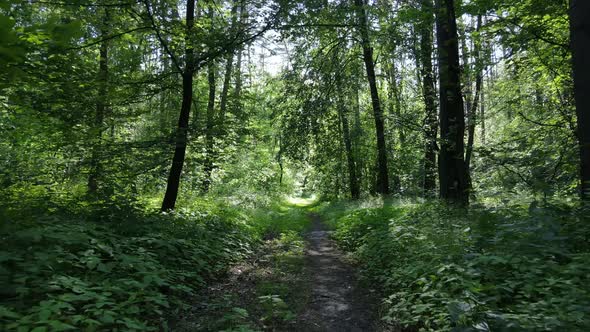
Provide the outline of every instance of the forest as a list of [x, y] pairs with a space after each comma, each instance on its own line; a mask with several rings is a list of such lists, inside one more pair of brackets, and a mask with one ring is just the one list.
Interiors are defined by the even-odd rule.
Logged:
[[381, 331], [404, 332], [433, 331], [590, 331], [590, 1], [581, 0], [0, 0], [0, 331], [35, 332], [62, 331]]

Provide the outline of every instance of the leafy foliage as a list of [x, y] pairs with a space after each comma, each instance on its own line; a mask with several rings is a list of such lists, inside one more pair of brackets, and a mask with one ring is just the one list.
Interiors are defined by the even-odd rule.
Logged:
[[251, 253], [258, 237], [257, 233], [246, 224], [247, 216], [226, 209], [212, 213], [202, 209], [199, 213], [162, 215], [147, 215], [137, 211], [130, 220], [97, 223], [81, 216], [57, 215], [20, 220], [18, 224], [13, 220], [3, 222], [1, 237], [4, 247], [0, 253], [2, 297], [0, 318], [3, 330], [53, 330], [57, 331], [78, 329], [93, 330], [158, 330], [167, 325], [167, 317], [171, 312], [185, 309], [188, 298], [208, 280], [220, 274], [231, 264], [242, 259]]
[[431, 331], [524, 331], [587, 330], [590, 324], [586, 316], [590, 304], [587, 284], [589, 280], [588, 211], [556, 205], [502, 208], [455, 209], [436, 203], [418, 204], [392, 205], [379, 208], [340, 210], [340, 217], [333, 222], [336, 232], [335, 238], [348, 250], [353, 251], [363, 267], [364, 275], [372, 281], [383, 286], [384, 321]]

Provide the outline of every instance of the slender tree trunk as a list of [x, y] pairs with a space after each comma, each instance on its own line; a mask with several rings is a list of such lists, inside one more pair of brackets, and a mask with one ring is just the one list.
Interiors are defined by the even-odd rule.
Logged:
[[205, 193], [209, 191], [211, 183], [211, 177], [213, 169], [215, 129], [216, 127], [215, 120], [215, 106], [216, 84], [215, 72], [216, 70], [215, 65], [212, 61], [208, 66], [208, 75], [207, 73], [209, 89], [207, 112], [206, 117], [205, 142], [206, 147], [204, 165], [204, 177], [202, 185], [202, 191]]
[[345, 149], [348, 170], [349, 186], [351, 197], [354, 201], [360, 198], [360, 188], [356, 172], [356, 167], [355, 156], [352, 147], [352, 141], [350, 133], [350, 128], [348, 118], [347, 109], [344, 103], [344, 99], [342, 94], [344, 89], [340, 75], [341, 74], [337, 74], [336, 82], [337, 84], [336, 88], [338, 95], [338, 104], [337, 106], [339, 118], [342, 130], [342, 137]]
[[[395, 49], [391, 53], [391, 61], [389, 61], [387, 70], [388, 90], [388, 99], [389, 113], [395, 120], [391, 129], [393, 132], [397, 131], [399, 141], [399, 145], [402, 149], [406, 144], [406, 138], [401, 117], [401, 102], [399, 94], [395, 64]], [[398, 173], [393, 173], [391, 181], [393, 192], [399, 192], [401, 189], [401, 179]], [[394, 149], [398, 146], [394, 140], [390, 140], [390, 144], [391, 160], [394, 160], [395, 153]]]
[[[475, 93], [472, 100], [469, 105], [467, 119], [468, 117], [468, 139], [465, 157], [465, 162], [467, 169], [467, 173], [471, 180], [470, 171], [471, 160], [474, 142], [476, 122], [477, 109], [479, 105], [480, 98], [483, 82], [483, 66], [481, 56], [481, 42], [478, 38], [474, 43], [474, 51], [475, 65], [474, 69], [476, 73], [475, 88]], [[478, 14], [476, 31], [479, 32], [481, 28], [482, 20], [482, 16]]]
[[[481, 126], [481, 144], [484, 145], [486, 144], [486, 124], [485, 117], [486, 111], [485, 94], [481, 92], [480, 99], [480, 113], [479, 117]], [[483, 89], [484, 82], [482, 76], [482, 91]]]
[[464, 108], [461, 91], [458, 42], [454, 0], [436, 0], [436, 8], [437, 38], [439, 53], [440, 87], [440, 114], [441, 146], [439, 161], [439, 171], [440, 197], [450, 202], [467, 205], [469, 201], [468, 180], [464, 159], [464, 133], [465, 129]]
[[191, 106], [192, 102], [194, 66], [194, 50], [189, 38], [192, 32], [194, 25], [195, 0], [187, 0], [186, 15], [185, 62], [185, 68], [182, 74], [183, 81], [182, 86], [182, 101], [176, 136], [176, 140], [174, 156], [167, 183], [167, 186], [161, 209], [163, 211], [174, 210], [178, 194], [181, 176], [184, 163], [188, 138], [188, 130]]
[[[363, 162], [361, 156], [361, 139], [363, 136], [363, 131], [361, 121], [361, 117], [359, 89], [353, 86], [353, 90], [351, 96], [351, 104], [353, 108], [353, 120], [354, 120], [352, 129], [351, 136], [353, 147], [352, 147], [354, 159], [356, 161], [356, 165], [355, 174], [357, 175], [360, 194], [362, 186]], [[355, 72], [359, 68], [355, 64]], [[359, 76], [355, 74], [355, 78]]]
[[[95, 141], [92, 146], [89, 175], [88, 178], [88, 191], [91, 196], [95, 196], [100, 193], [101, 180], [103, 171], [101, 158], [103, 157], [102, 149], [103, 141], [103, 134], [105, 130], [105, 117], [108, 100], [108, 85], [109, 73], [108, 60], [109, 40], [102, 39], [99, 48], [99, 60], [98, 83], [97, 100], [96, 109], [93, 127], [93, 138]], [[109, 33], [110, 18], [109, 9], [105, 7], [101, 31], [101, 36], [105, 38]]]
[[373, 50], [370, 43], [368, 27], [368, 22], [364, 6], [364, 0], [355, 0], [355, 4], [359, 23], [359, 29], [363, 51], [363, 57], [365, 64], [371, 94], [371, 98], [374, 116], [377, 142], [377, 192], [384, 195], [389, 194], [389, 179], [387, 161], [387, 152], [384, 129], [384, 119], [382, 110], [381, 110], [376, 81], [375, 68], [373, 56]]
[[571, 44], [573, 55], [573, 67], [574, 89], [575, 96], [578, 128], [578, 135], [580, 150], [580, 177], [581, 181], [580, 194], [582, 199], [587, 201], [590, 200], [590, 93], [590, 28], [589, 24], [590, 20], [590, 2], [587, 0], [571, 0], [570, 8], [571, 40]]
[[[235, 115], [240, 114], [242, 109], [242, 103], [241, 96], [243, 83], [242, 74], [242, 58], [244, 47], [241, 45], [237, 52], [236, 71], [235, 85], [234, 92], [234, 104], [233, 111]], [[239, 15], [239, 21], [238, 28], [240, 32], [247, 19], [246, 0], [240, 0]]]
[[390, 82], [390, 95], [392, 99], [392, 113], [398, 121], [398, 135], [401, 147], [406, 145], [406, 134], [402, 124], [401, 125], [402, 119], [402, 80], [400, 77], [400, 82], [398, 85], [397, 74], [394, 58], [396, 53], [391, 54], [392, 60], [390, 66], [389, 74]]
[[422, 10], [424, 13], [424, 19], [421, 23], [420, 32], [420, 51], [422, 84], [422, 90], [425, 106], [425, 112], [424, 131], [425, 139], [424, 162], [424, 179], [423, 188], [425, 197], [433, 197], [436, 189], [436, 152], [437, 148], [436, 141], [438, 129], [438, 124], [436, 104], [436, 95], [433, 66], [432, 63], [433, 41], [432, 31], [434, 24], [434, 16], [432, 0], [422, 0]]
[[229, 88], [231, 81], [231, 77], [233, 69], [233, 52], [231, 52], [226, 59], [226, 63], [224, 76], [224, 80], [220, 97], [220, 110], [219, 119], [218, 123], [220, 127], [224, 125], [227, 108], [227, 104]]
[[279, 176], [279, 186], [282, 186], [284, 173], [284, 169], [282, 156], [283, 152], [283, 147], [282, 132], [279, 132], [279, 138], [278, 136], [279, 144], [279, 150], [276, 156], [276, 160], [279, 166], [280, 171]]
[[[226, 62], [223, 85], [220, 97], [220, 114], [219, 125], [220, 127], [224, 126], [225, 119], [226, 113], [229, 90], [233, 69], [234, 51], [229, 52], [226, 58]], [[230, 29], [232, 36], [236, 34], [236, 32], [238, 21], [237, 19], [238, 3], [239, 0], [235, 0], [232, 7], [231, 14], [232, 20]]]

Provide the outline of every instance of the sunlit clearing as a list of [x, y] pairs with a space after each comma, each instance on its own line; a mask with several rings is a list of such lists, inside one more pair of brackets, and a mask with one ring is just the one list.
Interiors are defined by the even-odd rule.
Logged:
[[290, 204], [298, 206], [307, 206], [311, 205], [316, 202], [317, 198], [317, 195], [313, 194], [312, 195], [306, 198], [302, 197], [288, 197], [287, 196], [286, 201]]

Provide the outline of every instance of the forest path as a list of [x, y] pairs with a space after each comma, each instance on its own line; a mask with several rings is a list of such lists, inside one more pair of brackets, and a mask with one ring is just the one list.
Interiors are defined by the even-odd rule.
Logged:
[[346, 332], [366, 332], [375, 331], [376, 312], [374, 304], [368, 296], [366, 291], [359, 286], [355, 270], [344, 259], [344, 255], [337, 249], [335, 244], [330, 238], [330, 232], [322, 221], [321, 216], [315, 213], [309, 213], [312, 222], [311, 229], [305, 236], [308, 243], [305, 253], [306, 267], [310, 274], [310, 299], [305, 310], [298, 318], [298, 330], [303, 331]]
[[181, 332], [207, 331], [290, 332], [368, 332], [377, 331], [376, 297], [359, 284], [356, 269], [349, 263], [330, 238], [331, 233], [319, 214], [312, 212], [310, 200], [301, 200], [285, 206], [281, 213], [274, 213], [274, 222], [278, 226], [250, 258], [234, 266], [224, 278], [210, 284], [194, 297], [194, 305], [171, 322], [171, 330]]

